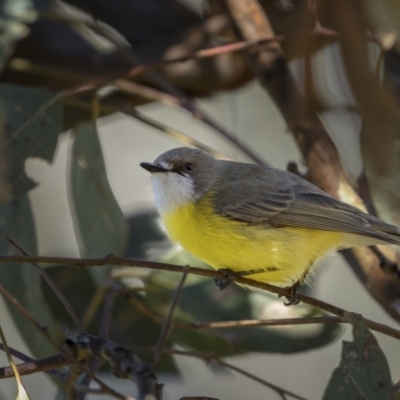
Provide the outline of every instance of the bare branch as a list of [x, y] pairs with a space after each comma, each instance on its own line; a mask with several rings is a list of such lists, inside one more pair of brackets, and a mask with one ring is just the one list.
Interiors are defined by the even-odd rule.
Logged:
[[165, 320], [159, 337], [154, 356], [153, 365], [157, 364], [159, 360], [160, 354], [168, 338], [170, 332], [172, 320], [172, 316], [175, 308], [177, 304], [179, 298], [186, 278], [189, 271], [189, 267], [184, 267], [182, 277], [178, 285], [173, 298], [167, 317]]
[[[45, 257], [41, 256], [35, 257], [7, 256], [0, 256], [0, 263], [21, 262], [33, 262], [47, 264], [74, 266], [80, 269], [97, 266], [108, 265], [142, 268], [182, 273], [186, 267], [163, 263], [139, 260], [126, 259], [110, 254], [105, 257], [97, 259], [86, 259], [55, 257]], [[305, 295], [299, 294], [298, 297], [300, 301], [340, 317], [343, 317], [347, 311], [343, 309], [314, 298]], [[283, 296], [290, 296], [290, 288], [285, 288], [277, 287], [267, 283], [259, 282], [246, 278], [237, 278], [237, 282], [244, 285], [264, 290]], [[360, 321], [364, 323], [370, 329], [400, 340], [400, 331], [386, 325], [375, 322], [360, 316]], [[217, 271], [200, 268], [190, 267], [187, 273], [214, 278], [223, 278], [223, 275]]]
[[[71, 365], [70, 362], [61, 354], [56, 355], [38, 360], [32, 360], [24, 363], [18, 364], [16, 366], [20, 375], [27, 375], [39, 372], [48, 372], [53, 369]], [[0, 379], [3, 379], [15, 376], [11, 367], [4, 367], [0, 369]]]

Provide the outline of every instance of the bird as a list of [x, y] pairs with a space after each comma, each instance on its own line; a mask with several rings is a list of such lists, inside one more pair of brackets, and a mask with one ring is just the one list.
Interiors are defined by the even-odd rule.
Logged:
[[221, 290], [238, 277], [245, 276], [253, 280], [290, 288], [287, 305], [298, 304], [297, 291], [306, 280], [316, 261], [331, 251], [346, 248], [379, 244], [400, 244], [400, 229], [331, 196], [300, 176], [286, 171], [266, 166], [217, 159], [207, 152], [196, 148], [180, 147], [165, 152], [156, 158], [153, 163], [144, 162], [139, 165], [150, 173], [156, 206], [170, 238], [196, 257], [223, 273], [224, 277], [215, 281]]

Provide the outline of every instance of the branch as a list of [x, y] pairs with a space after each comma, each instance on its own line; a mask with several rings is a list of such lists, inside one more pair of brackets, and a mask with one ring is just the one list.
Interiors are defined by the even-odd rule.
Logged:
[[[49, 357], [38, 360], [34, 360], [19, 364], [16, 365], [18, 371], [21, 376], [35, 373], [40, 372], [47, 372], [52, 369], [64, 367], [70, 365], [70, 363], [62, 354], [59, 354]], [[2, 367], [0, 370], [0, 379], [3, 379], [15, 376], [11, 367]]]
[[[186, 267], [163, 263], [140, 260], [127, 259], [110, 254], [105, 257], [97, 259], [85, 259], [57, 257], [45, 257], [41, 256], [35, 257], [7, 256], [0, 256], [0, 263], [36, 262], [46, 264], [73, 266], [82, 269], [91, 267], [109, 265], [142, 268], [183, 273]], [[237, 278], [235, 282], [248, 286], [271, 292], [285, 297], [290, 296], [290, 288], [283, 288], [274, 286], [267, 283], [259, 282], [246, 278]], [[343, 309], [299, 293], [298, 298], [302, 302], [343, 318], [347, 311]], [[364, 323], [370, 329], [392, 337], [396, 339], [400, 339], [400, 331], [383, 324], [381, 324], [360, 316], [360, 321]], [[220, 272], [201, 268], [189, 267], [187, 273], [214, 278], [222, 278], [224, 277]]]
[[[342, 317], [304, 317], [302, 318], [287, 318], [263, 320], [238, 320], [226, 321], [204, 322], [200, 321], [190, 322], [182, 322], [176, 321], [172, 322], [172, 328], [176, 329], [194, 329], [198, 330], [203, 329], [223, 329], [242, 328], [266, 326], [288, 326], [303, 325], [327, 323], [347, 323], [346, 319]], [[164, 319], [155, 314], [145, 305], [133, 296], [129, 296], [128, 301], [140, 312], [154, 322], [160, 324], [164, 324]]]
[[159, 362], [160, 354], [169, 336], [171, 328], [172, 320], [172, 316], [176, 306], [185, 282], [187, 275], [189, 271], [189, 267], [184, 267], [182, 276], [174, 295], [167, 317], [164, 322], [158, 341], [154, 355], [153, 366], [154, 366]]

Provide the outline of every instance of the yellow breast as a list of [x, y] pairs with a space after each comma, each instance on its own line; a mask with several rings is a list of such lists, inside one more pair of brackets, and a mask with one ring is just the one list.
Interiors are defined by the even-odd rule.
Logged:
[[311, 266], [315, 260], [331, 250], [340, 246], [343, 238], [342, 234], [337, 232], [317, 231], [307, 229], [286, 227], [280, 228], [271, 228], [234, 221], [216, 214], [205, 199], [195, 204], [189, 204], [161, 215], [171, 239], [179, 243], [188, 251], [214, 268], [228, 268], [234, 271], [263, 270], [267, 272], [251, 276], [252, 279], [284, 286], [288, 286], [298, 281]]

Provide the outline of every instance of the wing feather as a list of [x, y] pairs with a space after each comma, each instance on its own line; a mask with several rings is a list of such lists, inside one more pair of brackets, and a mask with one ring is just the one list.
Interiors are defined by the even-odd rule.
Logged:
[[334, 198], [302, 178], [282, 170], [253, 165], [245, 170], [232, 163], [234, 176], [226, 182], [218, 182], [215, 194], [215, 206], [218, 212], [225, 217], [251, 224], [260, 224], [268, 227], [283, 227], [287, 226], [328, 231], [336, 231], [366, 236], [393, 243], [400, 243], [400, 230], [360, 211], [356, 208]]

